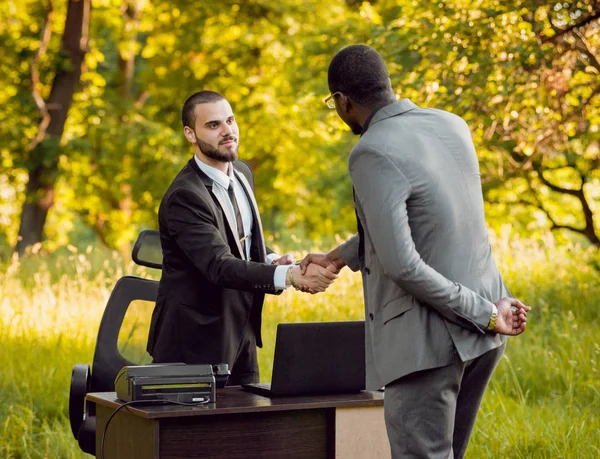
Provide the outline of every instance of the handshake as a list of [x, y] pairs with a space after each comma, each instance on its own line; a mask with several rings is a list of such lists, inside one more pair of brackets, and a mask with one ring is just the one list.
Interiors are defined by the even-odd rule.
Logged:
[[327, 254], [323, 253], [310, 253], [301, 261], [295, 264], [292, 256], [287, 254], [275, 261], [274, 264], [283, 265], [291, 265], [286, 274], [286, 286], [290, 286], [303, 292], [314, 294], [325, 291], [333, 282], [337, 278], [338, 274], [345, 264], [341, 258], [334, 251]]

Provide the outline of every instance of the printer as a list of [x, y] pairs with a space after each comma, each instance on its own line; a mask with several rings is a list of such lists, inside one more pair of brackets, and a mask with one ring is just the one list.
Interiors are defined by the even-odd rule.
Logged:
[[216, 401], [216, 387], [224, 387], [230, 373], [227, 364], [220, 364], [216, 365], [202, 364], [169, 363], [167, 364], [154, 364], [138, 366], [125, 366], [119, 372], [115, 380], [115, 391], [118, 398], [123, 401], [173, 402], [190, 403], [207, 402], [211, 403]]

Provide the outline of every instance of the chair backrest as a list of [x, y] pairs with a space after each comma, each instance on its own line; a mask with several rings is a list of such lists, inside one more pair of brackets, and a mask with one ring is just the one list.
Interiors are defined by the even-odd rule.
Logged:
[[114, 380], [120, 369], [124, 366], [134, 365], [133, 363], [123, 357], [118, 349], [118, 337], [129, 305], [136, 300], [155, 302], [158, 289], [158, 281], [131, 276], [124, 276], [116, 284], [107, 303], [100, 325], [93, 360], [91, 378], [91, 392], [98, 392], [114, 391]]
[[[122, 356], [118, 348], [118, 337], [127, 311], [131, 303], [137, 300], [152, 302], [156, 301], [159, 281], [134, 276], [123, 276], [116, 284], [110, 296], [100, 323], [92, 366], [90, 390], [94, 392], [114, 391], [114, 378], [123, 366], [133, 365], [134, 364]], [[141, 232], [134, 246], [132, 257], [136, 264], [161, 269], [162, 255], [158, 231], [152, 230], [146, 230]]]
[[157, 269], [161, 269], [162, 265], [162, 249], [161, 247], [159, 231], [155, 230], [145, 230], [140, 233], [132, 251], [132, 259], [136, 264]]

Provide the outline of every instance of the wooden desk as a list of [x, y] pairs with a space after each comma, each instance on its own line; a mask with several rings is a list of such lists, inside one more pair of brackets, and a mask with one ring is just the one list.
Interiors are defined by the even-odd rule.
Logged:
[[[123, 408], [112, 419], [105, 438], [105, 459], [175, 459], [206, 458], [317, 459], [321, 458], [358, 459], [386, 459], [391, 457], [384, 423], [383, 394], [376, 392], [365, 392], [344, 395], [268, 398], [250, 393], [238, 387], [228, 387], [217, 391], [216, 403], [193, 407], [173, 405], [135, 406]], [[101, 437], [108, 418], [121, 403], [114, 392], [87, 394], [87, 402], [96, 404], [96, 450], [99, 458]]]

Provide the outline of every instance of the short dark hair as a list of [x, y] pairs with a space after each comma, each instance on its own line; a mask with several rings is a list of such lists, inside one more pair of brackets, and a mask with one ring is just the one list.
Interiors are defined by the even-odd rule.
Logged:
[[194, 129], [195, 125], [195, 107], [200, 104], [216, 102], [220, 100], [225, 100], [224, 96], [216, 92], [208, 90], [204, 90], [192, 94], [185, 102], [182, 109], [182, 122], [184, 127], [187, 126]]
[[340, 92], [350, 97], [360, 104], [370, 108], [388, 97], [392, 90], [386, 65], [380, 54], [374, 49], [365, 45], [359, 44], [345, 47], [334, 56], [328, 68], [328, 83], [331, 93]]

